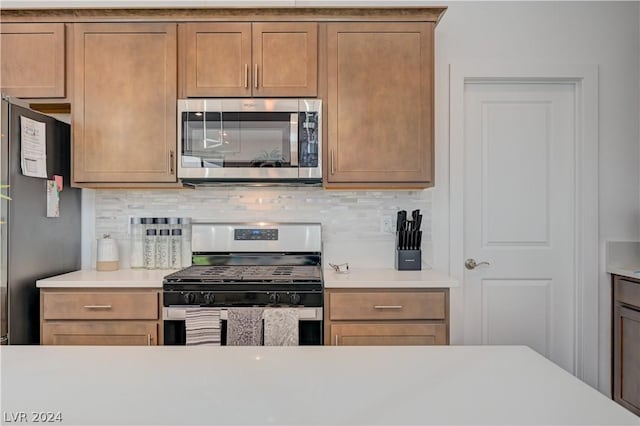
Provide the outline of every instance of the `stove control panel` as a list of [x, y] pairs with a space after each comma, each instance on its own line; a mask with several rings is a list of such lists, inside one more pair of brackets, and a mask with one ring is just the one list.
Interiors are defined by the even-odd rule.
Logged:
[[234, 240], [278, 240], [278, 229], [234, 229]]
[[164, 306], [215, 306], [219, 307], [240, 306], [294, 306], [321, 307], [323, 304], [323, 291], [298, 291], [294, 292], [288, 291], [246, 292], [213, 291], [163, 291], [163, 302]]
[[233, 229], [233, 239], [237, 241], [242, 241], [267, 240], [278, 241], [278, 229]]

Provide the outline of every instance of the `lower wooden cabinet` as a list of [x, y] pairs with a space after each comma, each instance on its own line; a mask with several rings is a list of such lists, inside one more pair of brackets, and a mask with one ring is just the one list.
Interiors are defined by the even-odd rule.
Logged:
[[640, 280], [634, 280], [614, 275], [613, 283], [614, 287], [613, 321], [614, 325], [613, 346], [613, 396], [616, 401], [634, 413], [640, 416]]
[[449, 308], [448, 289], [325, 289], [325, 345], [377, 346], [388, 345], [446, 345], [449, 341]]
[[445, 324], [395, 323], [343, 323], [335, 324], [331, 324], [331, 344], [338, 346], [341, 345], [357, 346], [370, 345], [380, 346], [397, 345], [447, 345], [447, 332]]
[[42, 329], [42, 344], [47, 345], [138, 345], [158, 345], [158, 326], [157, 322], [121, 321], [69, 321], [61, 322], [44, 322]]
[[41, 292], [41, 344], [46, 345], [159, 345], [163, 343], [161, 315], [162, 302], [160, 289], [73, 289], [69, 288], [59, 289], [43, 288]]

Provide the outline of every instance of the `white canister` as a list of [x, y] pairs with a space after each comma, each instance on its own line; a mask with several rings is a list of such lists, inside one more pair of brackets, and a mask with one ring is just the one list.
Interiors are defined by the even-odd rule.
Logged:
[[119, 258], [117, 241], [113, 239], [106, 233], [103, 238], [99, 239], [97, 245], [96, 270], [101, 271], [114, 271], [119, 269]]

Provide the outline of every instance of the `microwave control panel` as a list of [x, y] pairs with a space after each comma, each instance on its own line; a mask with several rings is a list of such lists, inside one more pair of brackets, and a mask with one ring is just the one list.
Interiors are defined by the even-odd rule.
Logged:
[[299, 122], [302, 124], [299, 127], [299, 163], [301, 167], [318, 167], [318, 113], [316, 112], [300, 112]]

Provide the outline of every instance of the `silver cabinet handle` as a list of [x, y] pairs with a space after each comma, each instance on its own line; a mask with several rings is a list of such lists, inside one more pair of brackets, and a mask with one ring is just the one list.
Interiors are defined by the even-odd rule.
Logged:
[[339, 344], [339, 337], [336, 333], [335, 338], [335, 346], [338, 346]]
[[374, 309], [381, 309], [379, 310], [388, 309], [403, 309], [403, 306], [401, 305], [376, 305], [375, 304]]
[[331, 150], [331, 164], [330, 171], [331, 175], [333, 175], [335, 174], [334, 163], [334, 152], [335, 151]]
[[254, 70], [254, 87], [257, 88], [258, 88], [258, 65], [256, 62]]
[[244, 87], [247, 88], [248, 88], [249, 74], [249, 65], [247, 64], [245, 64], [245, 68], [244, 83]]
[[173, 175], [174, 173], [174, 152], [175, 151], [171, 150], [169, 152], [169, 158], [170, 174]]
[[112, 307], [112, 305], [84, 305], [84, 308], [89, 309], [111, 309]]
[[477, 266], [484, 265], [490, 266], [490, 263], [485, 261], [480, 262], [476, 262], [474, 258], [470, 258], [466, 260], [464, 265], [466, 269], [471, 270], [475, 269]]
[[148, 339], [148, 344], [146, 345], [151, 346], [151, 338], [150, 334], [147, 335]]

